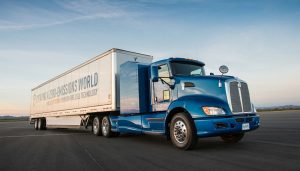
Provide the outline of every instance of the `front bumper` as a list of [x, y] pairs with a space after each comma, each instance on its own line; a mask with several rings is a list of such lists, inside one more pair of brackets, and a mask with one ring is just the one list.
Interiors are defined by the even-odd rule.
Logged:
[[[200, 137], [220, 136], [221, 135], [233, 133], [237, 133], [246, 132], [254, 130], [258, 128], [260, 123], [259, 115], [255, 115], [251, 114], [253, 115], [234, 115], [223, 117], [210, 117], [195, 119], [194, 120], [197, 132], [197, 136]], [[248, 123], [249, 123], [249, 129], [247, 130], [242, 130], [242, 125]]]

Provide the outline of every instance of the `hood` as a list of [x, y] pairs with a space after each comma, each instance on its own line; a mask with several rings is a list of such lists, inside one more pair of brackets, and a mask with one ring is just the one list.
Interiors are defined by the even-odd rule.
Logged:
[[[183, 96], [195, 94], [212, 96], [221, 99], [226, 102], [227, 102], [225, 83], [228, 80], [232, 80], [236, 78], [232, 76], [226, 76], [215, 75], [211, 76], [177, 76], [175, 77], [176, 83], [176, 87], [178, 91], [177, 95], [177, 99]], [[223, 85], [220, 88], [219, 84]], [[183, 86], [183, 85], [187, 85], [188, 86]]]

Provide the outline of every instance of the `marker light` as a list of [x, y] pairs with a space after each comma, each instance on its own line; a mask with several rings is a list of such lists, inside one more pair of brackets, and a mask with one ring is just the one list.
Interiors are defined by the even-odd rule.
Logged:
[[203, 110], [206, 115], [225, 115], [225, 111], [221, 108], [215, 107], [202, 107]]

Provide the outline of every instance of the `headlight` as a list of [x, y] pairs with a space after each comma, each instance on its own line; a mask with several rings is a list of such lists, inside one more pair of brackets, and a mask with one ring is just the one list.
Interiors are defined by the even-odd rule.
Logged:
[[215, 107], [202, 107], [203, 110], [206, 115], [225, 115], [225, 111], [221, 108]]

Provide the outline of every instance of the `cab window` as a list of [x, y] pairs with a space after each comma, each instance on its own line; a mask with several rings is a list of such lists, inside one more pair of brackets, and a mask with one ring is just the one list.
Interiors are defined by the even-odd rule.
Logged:
[[196, 63], [192, 62], [188, 62], [184, 61], [186, 62], [171, 62], [172, 74], [176, 76], [204, 76], [205, 74], [203, 65], [201, 64]]
[[170, 75], [169, 69], [167, 65], [168, 64], [166, 64], [158, 66], [158, 76], [165, 81], [169, 83], [170, 81], [170, 77], [169, 79]]

